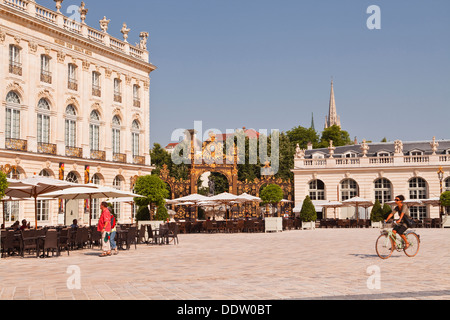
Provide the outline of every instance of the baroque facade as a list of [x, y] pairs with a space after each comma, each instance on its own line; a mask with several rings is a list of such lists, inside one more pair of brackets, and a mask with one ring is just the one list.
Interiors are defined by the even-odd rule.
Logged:
[[[434, 198], [440, 196], [441, 191], [450, 191], [450, 140], [437, 141], [434, 137], [432, 141], [406, 142], [398, 141], [385, 143], [368, 143], [364, 141], [360, 144], [341, 147], [334, 147], [331, 141], [329, 148], [303, 150], [297, 148], [294, 163], [294, 177], [296, 209], [298, 213], [306, 196], [310, 196], [318, 211], [322, 211], [321, 204], [332, 201], [344, 201], [357, 196], [373, 201], [379, 200], [381, 204], [392, 201], [396, 195], [403, 195], [409, 200]], [[421, 220], [425, 218], [440, 218], [440, 208], [429, 205], [412, 207], [411, 214], [413, 218]], [[355, 208], [339, 208], [337, 212], [337, 218], [343, 219], [355, 217]], [[361, 209], [360, 216], [369, 218], [370, 208], [366, 211]], [[328, 211], [327, 218], [333, 218], [333, 212]], [[443, 170], [442, 181], [437, 173]]]
[[[22, 178], [34, 175], [43, 175], [83, 183], [89, 182], [131, 191], [137, 177], [151, 173], [149, 121], [150, 117], [149, 74], [157, 68], [150, 63], [147, 48], [148, 32], [140, 32], [141, 42], [135, 46], [127, 42], [129, 30], [125, 23], [122, 29], [123, 39], [115, 38], [108, 34], [109, 19], [100, 20], [100, 30], [87, 26], [85, 21], [88, 10], [83, 2], [79, 8], [79, 19], [72, 20], [61, 13], [62, 0], [56, 1], [56, 10], [48, 9], [31, 0], [0, 0], [0, 98], [2, 102], [0, 121], [0, 162], [2, 170], [12, 178]], [[87, 207], [92, 204], [94, 224], [99, 215], [98, 200], [90, 204], [83, 201], [40, 201], [38, 208], [38, 225], [71, 224], [74, 218], [82, 224], [88, 222]], [[7, 202], [4, 207], [6, 215], [6, 225], [22, 219], [34, 222], [34, 203]], [[116, 204], [115, 208], [119, 215], [119, 223], [132, 223], [132, 207], [126, 204]]]

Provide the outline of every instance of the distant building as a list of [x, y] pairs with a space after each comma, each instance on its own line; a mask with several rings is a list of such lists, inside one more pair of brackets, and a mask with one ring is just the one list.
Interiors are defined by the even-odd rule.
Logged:
[[[440, 196], [440, 181], [437, 173], [440, 168], [445, 172], [442, 183], [443, 191], [450, 191], [450, 140], [442, 140], [438, 141], [434, 139], [430, 141], [408, 142], [399, 141], [383, 143], [366, 143], [364, 140], [361, 144], [348, 146], [317, 149], [301, 150], [298, 147], [293, 166], [296, 204], [297, 212], [301, 208], [301, 204], [307, 195], [311, 197], [318, 211], [322, 211], [320, 204], [331, 201], [343, 201], [357, 196], [374, 201], [379, 200], [381, 204], [392, 201], [396, 195], [404, 195], [406, 199], [426, 199]], [[439, 207], [427, 206], [418, 206], [410, 208], [412, 217], [421, 220], [428, 218], [439, 218]], [[338, 217], [342, 219], [355, 217], [355, 208], [336, 209]], [[368, 218], [365, 210], [361, 208], [359, 216]], [[328, 218], [334, 218], [334, 211], [329, 209]], [[370, 207], [367, 214], [370, 215]]]
[[[108, 33], [109, 20], [105, 18], [99, 22], [101, 31], [85, 24], [87, 10], [83, 2], [79, 10], [81, 21], [76, 21], [62, 14], [60, 10], [62, 1], [56, 1], [56, 12], [33, 1], [3, 0], [0, 5], [0, 96], [3, 106], [0, 118], [0, 163], [4, 172], [11, 178], [25, 178], [36, 174], [79, 183], [92, 183], [109, 186], [128, 191], [132, 190], [137, 177], [151, 173], [149, 121], [150, 117], [149, 74], [157, 68], [150, 63], [147, 48], [148, 33], [140, 32], [141, 42], [137, 46], [127, 42], [129, 29], [124, 25], [122, 29], [123, 39], [115, 38]], [[58, 204], [58, 201], [39, 201], [38, 206], [38, 226], [65, 224], [70, 225], [75, 218], [83, 225], [89, 222], [88, 205], [92, 205], [94, 225], [99, 216], [99, 204], [97, 200], [90, 204], [72, 200]], [[7, 225], [22, 219], [35, 222], [34, 203], [7, 202], [4, 207]], [[115, 209], [121, 223], [133, 223], [133, 213], [130, 205], [116, 204]]]

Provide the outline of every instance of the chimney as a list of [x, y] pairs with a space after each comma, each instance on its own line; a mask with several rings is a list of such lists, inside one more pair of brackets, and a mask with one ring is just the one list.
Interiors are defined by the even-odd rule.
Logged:
[[307, 146], [307, 150], [313, 150], [313, 144], [310, 142], [308, 142]]

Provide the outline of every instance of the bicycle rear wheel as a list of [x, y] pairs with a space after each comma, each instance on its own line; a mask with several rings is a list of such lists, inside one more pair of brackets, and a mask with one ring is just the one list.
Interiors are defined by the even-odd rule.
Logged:
[[394, 245], [392, 239], [387, 234], [383, 234], [377, 239], [376, 244], [376, 251], [378, 255], [381, 259], [388, 259], [392, 254], [394, 250]]
[[413, 233], [410, 233], [406, 235], [408, 241], [410, 245], [408, 248], [409, 249], [404, 249], [405, 254], [409, 257], [414, 257], [418, 254], [420, 246], [420, 240], [417, 234]]

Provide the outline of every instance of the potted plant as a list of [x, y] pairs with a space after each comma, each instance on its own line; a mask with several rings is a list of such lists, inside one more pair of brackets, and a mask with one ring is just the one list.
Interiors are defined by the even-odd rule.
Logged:
[[373, 228], [381, 228], [382, 224], [382, 222], [384, 219], [384, 213], [380, 203], [378, 199], [377, 199], [371, 211], [371, 217], [370, 215], [371, 223]]
[[304, 200], [300, 214], [300, 218], [302, 222], [302, 229], [307, 229], [314, 230], [315, 228], [315, 223], [317, 219], [317, 213], [314, 205], [311, 200], [309, 196], [306, 196], [305, 200]]

